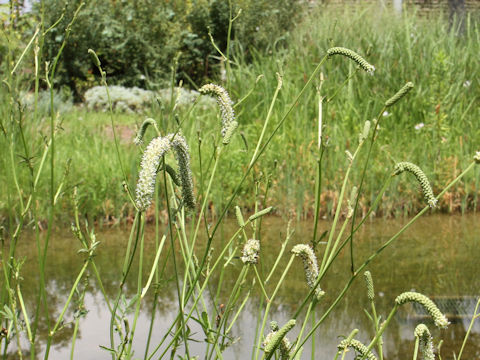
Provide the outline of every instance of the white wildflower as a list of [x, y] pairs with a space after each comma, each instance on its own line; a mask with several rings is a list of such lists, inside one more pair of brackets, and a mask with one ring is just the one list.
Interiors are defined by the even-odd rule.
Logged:
[[[310, 288], [314, 287], [319, 273], [317, 261], [316, 257], [312, 248], [305, 244], [298, 244], [290, 251], [297, 256], [300, 256], [303, 262], [307, 283]], [[318, 299], [324, 295], [324, 290], [323, 292], [318, 286], [315, 291], [315, 295]]]
[[260, 246], [260, 242], [257, 240], [253, 239], [249, 239], [245, 245], [242, 252], [243, 256], [242, 255], [241, 259], [244, 264], [256, 264], [258, 261]]
[[136, 205], [140, 211], [145, 211], [151, 204], [154, 192], [156, 175], [160, 162], [161, 157], [170, 149], [171, 145], [169, 138], [165, 137], [157, 137], [152, 140], [146, 148], [141, 161], [141, 168], [136, 189]]
[[419, 123], [415, 125], [415, 130], [417, 130], [417, 131], [423, 128], [423, 127], [426, 125], [422, 122]]

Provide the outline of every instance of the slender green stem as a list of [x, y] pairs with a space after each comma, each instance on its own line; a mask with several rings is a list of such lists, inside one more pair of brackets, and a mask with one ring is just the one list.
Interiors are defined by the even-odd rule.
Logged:
[[[362, 146], [364, 142], [362, 141], [358, 146], [355, 152], [351, 161], [350, 162], [346, 172], [338, 200], [337, 206], [335, 214], [333, 223], [332, 223], [328, 238], [326, 247], [320, 268], [320, 272], [325, 268], [328, 262], [329, 257], [330, 253], [330, 248], [332, 246], [333, 238], [338, 220], [340, 215], [344, 196], [346, 187], [352, 167], [354, 161]], [[335, 244], [338, 244], [339, 239], [338, 237]], [[332, 248], [332, 254], [335, 249]]]
[[257, 269], [255, 265], [253, 265], [254, 271], [255, 269], [256, 278], [258, 279], [260, 288], [261, 288], [262, 292], [265, 297], [268, 303], [270, 300], [265, 289], [263, 285], [263, 283]]
[[259, 150], [262, 142], [270, 119], [273, 112], [273, 109], [277, 98], [282, 86], [282, 80], [281, 76], [277, 73], [277, 86], [274, 93], [264, 124], [253, 155], [250, 162], [249, 167], [252, 166], [252, 165], [255, 160]]
[[415, 337], [415, 345], [413, 357], [413, 360], [417, 360], [418, 353], [419, 347], [419, 343], [420, 339], [419, 337]]
[[31, 344], [33, 341], [33, 339], [28, 314], [26, 310], [19, 284], [17, 282], [17, 294], [21, 308], [21, 309], [24, 319], [27, 332], [28, 339]]
[[[383, 112], [387, 109], [384, 105], [381, 110], [377, 116], [377, 120], [371, 138], [367, 155], [363, 169], [360, 182], [358, 189], [357, 194], [360, 194], [362, 190], [369, 161], [370, 160], [373, 147], [379, 127], [379, 124], [382, 117]], [[361, 196], [357, 195], [355, 202], [352, 218], [351, 228], [350, 243], [350, 249], [351, 269], [352, 275], [355, 271], [354, 258], [354, 252], [353, 239], [355, 223], [358, 207], [360, 197]]]
[[480, 317], [479, 309], [480, 305], [480, 296], [479, 298], [474, 311], [474, 315], [473, 315], [467, 331], [463, 341], [462, 344], [460, 351], [458, 355], [457, 360], [461, 360], [462, 355], [466, 344], [474, 324], [475, 320]]
[[259, 353], [261, 345], [262, 338], [265, 330], [266, 324], [271, 306], [275, 297], [289, 270], [296, 255], [292, 254], [286, 267], [285, 268], [283, 273], [271, 297], [269, 303], [268, 301], [263, 318], [262, 325], [258, 336], [255, 354], [255, 360], [257, 360], [259, 356]]
[[143, 216], [141, 219], [140, 250], [139, 255], [138, 270], [137, 281], [136, 306], [134, 318], [133, 323], [130, 334], [130, 339], [127, 350], [127, 359], [130, 359], [133, 355], [131, 351], [133, 340], [140, 311], [141, 303], [143, 296], [142, 288], [143, 289], [142, 283], [143, 275], [143, 266], [144, 244], [144, 240], [145, 236], [144, 233], [144, 223], [145, 221]]
[[[377, 315], [375, 304], [374, 300], [373, 299], [369, 302], [371, 303], [372, 313], [374, 323], [375, 333], [378, 333], [379, 331], [379, 319]], [[383, 360], [383, 348], [382, 339], [381, 336], [378, 342], [378, 352], [380, 360]]]
[[377, 331], [375, 336], [368, 346], [365, 354], [362, 358], [363, 360], [366, 356], [376, 344], [381, 337], [386, 328], [390, 322], [392, 320], [398, 309], [398, 305], [396, 303], [387, 318], [383, 323], [379, 330]]
[[313, 307], [314, 307], [315, 300], [313, 301], [311, 301], [307, 309], [307, 311], [299, 334], [297, 337], [297, 341], [295, 344], [294, 350], [296, 350], [298, 347], [299, 342], [301, 339], [305, 330], [306, 325], [308, 321], [309, 317]]
[[[78, 285], [83, 276], [83, 275], [89, 264], [89, 259], [84, 264], [79, 273], [70, 292], [66, 302], [52, 330], [50, 331], [48, 336], [44, 359], [48, 359], [49, 353], [53, 338], [58, 328], [62, 322], [63, 318], [68, 307], [76, 291]], [[92, 254], [89, 255], [92, 256]]]
[[[225, 307], [225, 310], [221, 319], [218, 329], [221, 329], [224, 325], [225, 327], [229, 312], [232, 310], [233, 305], [234, 305], [239, 293], [241, 284], [243, 283], [248, 273], [249, 267], [247, 266], [243, 266], [241, 271], [235, 283]], [[214, 347], [211, 354], [209, 358], [212, 356], [216, 346], [220, 338], [220, 330], [216, 334], [213, 345]]]

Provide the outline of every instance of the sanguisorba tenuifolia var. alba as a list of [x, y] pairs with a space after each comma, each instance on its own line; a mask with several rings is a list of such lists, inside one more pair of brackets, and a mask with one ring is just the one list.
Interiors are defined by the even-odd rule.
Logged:
[[434, 360], [435, 358], [433, 347], [433, 340], [430, 332], [426, 325], [420, 323], [415, 329], [414, 334], [417, 339], [418, 337], [419, 343], [420, 352], [422, 355], [422, 360]]
[[[291, 252], [302, 259], [304, 267], [306, 280], [309, 287], [314, 288], [319, 272], [317, 260], [315, 254], [313, 250], [309, 245], [303, 244], [299, 244], [294, 246]], [[318, 300], [324, 295], [324, 291], [321, 290], [318, 286], [315, 291], [315, 295]]]
[[405, 171], [412, 173], [416, 178], [420, 185], [424, 196], [429, 206], [433, 208], [437, 205], [437, 200], [434, 195], [429, 181], [427, 177], [423, 171], [416, 165], [412, 163], [408, 162], [401, 162], [396, 164], [394, 171], [394, 175], [398, 175]]
[[220, 108], [221, 112], [222, 124], [222, 128], [221, 132], [223, 139], [223, 144], [227, 145], [230, 141], [231, 137], [238, 126], [238, 124], [235, 120], [235, 116], [233, 108], [233, 103], [227, 91], [222, 87], [218, 85], [214, 84], [206, 84], [199, 89], [200, 94], [207, 94], [214, 95]]
[[327, 52], [328, 56], [331, 57], [335, 55], [341, 55], [347, 57], [351, 59], [355, 62], [364, 70], [368, 73], [372, 75], [373, 75], [374, 71], [375, 71], [375, 67], [369, 63], [361, 56], [355, 52], [349, 49], [342, 47], [334, 47], [327, 50]]
[[139, 176], [136, 191], [136, 205], [139, 211], [146, 211], [151, 204], [153, 197], [155, 186], [157, 171], [159, 167], [161, 158], [173, 147], [178, 166], [178, 170], [182, 189], [182, 195], [183, 201], [186, 207], [191, 208], [195, 207], [195, 198], [193, 192], [193, 184], [190, 166], [190, 162], [189, 149], [184, 137], [179, 134], [170, 134], [164, 137], [157, 137], [152, 140], [147, 147], [144, 152], [141, 163]]
[[340, 350], [344, 350], [349, 347], [352, 348], [360, 355], [359, 358], [364, 358], [370, 360], [377, 360], [376, 356], [370, 351], [368, 349], [364, 344], [359, 341], [355, 339], [350, 340], [346, 339], [342, 340], [338, 346], [339, 351]]
[[414, 302], [422, 305], [425, 309], [430, 315], [434, 321], [435, 325], [440, 328], [446, 328], [449, 324], [449, 322], [445, 315], [440, 311], [433, 301], [426, 296], [422, 294], [414, 292], [405, 292], [398, 296], [395, 301], [397, 305], [402, 305], [409, 302]]

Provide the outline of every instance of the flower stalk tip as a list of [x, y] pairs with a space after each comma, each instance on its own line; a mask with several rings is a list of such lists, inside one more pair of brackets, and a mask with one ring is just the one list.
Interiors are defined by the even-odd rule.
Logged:
[[233, 103], [227, 91], [222, 87], [218, 85], [214, 84], [206, 84], [199, 89], [200, 93], [205, 95], [208, 94], [214, 95], [220, 108], [222, 121], [222, 128], [221, 132], [223, 139], [223, 144], [226, 145], [228, 144], [238, 124], [235, 120], [235, 116], [233, 108]]
[[445, 316], [438, 308], [433, 301], [426, 296], [422, 294], [414, 292], [405, 292], [398, 296], [395, 301], [397, 305], [402, 305], [409, 302], [415, 302], [423, 306], [433, 319], [436, 326], [440, 328], [445, 328], [449, 325], [449, 321]]
[[327, 53], [330, 58], [334, 55], [342, 55], [347, 57], [351, 59], [355, 62], [364, 70], [368, 73], [372, 75], [373, 75], [374, 71], [375, 71], [375, 67], [369, 63], [361, 56], [355, 52], [349, 49], [342, 47], [335, 47], [328, 49]]
[[394, 171], [394, 175], [398, 175], [405, 171], [412, 173], [416, 178], [420, 185], [424, 196], [427, 201], [428, 205], [433, 209], [436, 205], [438, 200], [435, 197], [432, 189], [428, 179], [424, 172], [416, 165], [412, 163], [408, 162], [401, 162], [396, 164]]
[[385, 102], [385, 107], [387, 107], [387, 108], [392, 106], [405, 96], [414, 86], [415, 85], [411, 82], [407, 82], [397, 93]]
[[[291, 251], [294, 255], [298, 256], [302, 259], [304, 267], [306, 280], [309, 287], [314, 288], [319, 272], [317, 260], [315, 254], [313, 250], [309, 245], [303, 244], [299, 244], [294, 247]], [[318, 301], [325, 293], [321, 288], [317, 286], [315, 290], [315, 295]]]
[[349, 347], [353, 348], [353, 349], [361, 355], [361, 358], [365, 358], [369, 360], [377, 360], [376, 356], [370, 351], [368, 349], [364, 344], [359, 341], [355, 339], [351, 339], [351, 340], [346, 339], [341, 341], [339, 345], [336, 347], [340, 350], [344, 350]]
[[434, 360], [435, 358], [433, 347], [433, 339], [429, 330], [425, 324], [419, 324], [415, 329], [414, 333], [415, 337], [419, 340], [419, 345], [420, 351], [423, 360]]

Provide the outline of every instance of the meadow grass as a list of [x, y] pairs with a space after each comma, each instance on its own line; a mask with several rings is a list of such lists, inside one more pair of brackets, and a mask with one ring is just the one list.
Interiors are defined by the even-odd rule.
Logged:
[[[1, 319], [5, 329], [0, 340], [4, 359], [12, 350], [23, 359], [22, 341], [27, 341], [30, 358], [35, 359], [40, 337], [46, 338], [46, 346], [40, 355], [46, 360], [75, 297], [82, 299], [81, 285], [87, 274], [95, 279], [110, 313], [109, 344], [101, 344], [114, 360], [136, 358], [132, 348], [145, 295], [153, 291], [155, 305], [160, 295], [155, 285], [166, 277], [173, 279], [176, 291], [175, 318], [159, 343], [151, 344], [151, 331], [145, 341], [144, 359], [181, 356], [192, 359], [190, 324], [199, 324], [204, 332], [205, 359], [221, 359], [232, 341], [230, 331], [256, 288], [261, 293], [251, 359], [296, 359], [368, 265], [413, 224], [453, 190], [463, 189], [461, 210], [476, 202], [469, 187], [479, 161], [476, 145], [477, 130], [473, 123], [477, 98], [470, 94], [479, 84], [463, 85], [474, 72], [477, 28], [469, 22], [463, 38], [448, 32], [440, 44], [434, 40], [444, 26], [439, 21], [426, 23], [414, 16], [374, 18], [367, 9], [341, 24], [344, 30], [339, 32], [333, 14], [307, 20], [291, 35], [287, 49], [272, 49], [274, 57], [257, 54], [249, 65], [236, 52], [235, 43], [228, 38], [226, 51], [228, 90], [210, 84], [221, 108], [198, 108], [196, 102], [182, 111], [176, 107], [174, 91], [170, 106], [145, 114], [159, 122], [143, 134], [143, 144], [136, 148], [132, 143], [146, 116], [119, 116], [111, 110], [105, 115], [86, 112], [57, 113], [54, 108], [55, 70], [71, 29], [68, 25], [60, 52], [47, 66], [45, 80], [50, 90], [50, 112], [44, 117], [35, 108], [31, 117], [21, 105], [15, 71], [23, 56], [7, 63], [2, 147], [8, 156], [3, 156], [6, 229], [2, 246], [2, 268]], [[49, 314], [45, 279], [49, 241], [59, 213], [72, 219], [72, 230], [81, 245], [82, 262], [60, 314]], [[131, 225], [116, 294], [106, 294], [94, 254], [100, 245], [89, 218], [107, 215], [112, 220], [129, 217]], [[287, 245], [291, 235], [289, 229], [272, 268], [262, 266], [262, 217], [272, 212], [272, 205], [299, 216], [313, 213], [315, 228], [309, 239], [292, 249]], [[367, 345], [354, 339], [355, 331], [339, 345], [335, 358], [344, 357], [348, 348], [354, 348], [361, 358], [376, 359], [373, 348], [383, 360], [382, 337], [401, 304], [414, 301], [425, 307], [440, 328], [449, 325], [430, 298], [415, 292], [400, 293], [383, 323], [376, 314], [375, 299], [370, 296], [375, 334]], [[399, 209], [416, 214], [364, 260], [357, 258], [354, 245], [357, 232], [371, 215], [406, 202]], [[22, 293], [22, 263], [15, 252], [25, 224], [35, 228], [39, 263], [40, 288], [30, 306], [26, 307]], [[307, 283], [287, 324], [268, 324], [278, 294], [298, 255], [303, 261]], [[334, 273], [335, 261], [341, 253], [349, 254], [350, 270], [346, 283], [318, 315], [315, 308], [325, 300], [320, 284]], [[218, 296], [224, 277], [230, 276], [228, 264], [237, 260], [243, 247], [244, 260], [226, 301], [221, 304]], [[155, 259], [145, 261], [145, 225], [150, 219], [155, 225]], [[230, 238], [220, 239], [221, 227], [229, 212], [236, 213], [238, 228]], [[333, 220], [328, 231], [321, 236], [316, 230], [321, 214], [330, 214]], [[425, 329], [417, 331], [417, 348], [428, 348]], [[160, 254], [171, 251], [167, 259], [173, 266], [169, 273], [159, 264]], [[92, 50], [104, 86], [108, 89], [108, 77]], [[411, 119], [425, 123], [423, 133], [415, 133]], [[189, 158], [195, 183], [195, 199], [191, 196]], [[40, 41], [48, 29], [34, 34], [30, 45]], [[178, 163], [179, 182], [167, 165]], [[217, 256], [211, 255], [215, 243], [224, 241]], [[458, 50], [469, 48], [466, 56], [455, 62]], [[415, 179], [395, 175], [404, 170], [415, 174]], [[133, 289], [125, 289], [131, 276], [136, 274]], [[361, 22], [365, 33], [353, 43]], [[211, 289], [213, 274], [219, 278], [215, 291]], [[298, 325], [300, 332], [292, 338], [289, 331]], [[200, 234], [206, 238], [204, 246], [198, 250]], [[405, 84], [411, 89], [410, 80], [417, 84], [406, 96]], [[73, 359], [77, 330], [71, 338]], [[233, 26], [236, 14], [230, 13], [229, 30]], [[160, 231], [160, 220], [166, 221], [167, 231]], [[42, 240], [38, 234], [45, 226], [48, 232]], [[453, 171], [448, 165], [451, 156], [456, 160]], [[279, 277], [275, 284], [268, 284], [274, 273]], [[432, 35], [414, 37], [428, 29]], [[380, 41], [378, 27], [386, 28]], [[155, 326], [155, 318], [150, 318], [150, 330]], [[40, 319], [46, 329], [40, 334]], [[322, 127], [316, 128], [320, 114]], [[454, 141], [461, 136], [461, 146]]]
[[[386, 166], [405, 159], [420, 164], [431, 180], [435, 191], [454, 178], [465, 154], [471, 154], [480, 136], [475, 122], [479, 115], [478, 97], [479, 89], [476, 56], [479, 50], [479, 28], [473, 18], [468, 17], [465, 33], [459, 35], [448, 29], [448, 22], [440, 16], [425, 18], [408, 11], [402, 18], [389, 13], [374, 15], [370, 7], [349, 16], [338, 9], [322, 8], [305, 19], [288, 37], [288, 45], [273, 47], [265, 53], [255, 52], [251, 63], [246, 62], [233, 42], [232, 52], [235, 62], [230, 68], [229, 79], [231, 96], [235, 104], [252, 89], [250, 95], [235, 107], [242, 137], [236, 135], [232, 140], [232, 153], [223, 162], [229, 176], [223, 176], [221, 189], [233, 189], [243, 163], [255, 150], [252, 145], [258, 135], [270, 104], [266, 99], [273, 96], [277, 81], [275, 73], [279, 72], [283, 79], [282, 89], [270, 116], [269, 128], [273, 128], [319, 58], [330, 47], [341, 44], [368, 55], [377, 68], [373, 77], [357, 72], [354, 64], [331, 58], [322, 67], [323, 81], [320, 95], [323, 99], [324, 136], [328, 154], [323, 161], [324, 177], [321, 214], [331, 216], [339, 194], [338, 184], [343, 175], [338, 165], [345, 164], [344, 150], [351, 150], [351, 139], [361, 132], [364, 122], [377, 116], [376, 108], [399, 90], [399, 85], [411, 80], [416, 85], [406, 100], [385, 111], [382, 123], [383, 141], [379, 143], [379, 160], [370, 167], [365, 179], [365, 191], [360, 202], [363, 213], [372, 201], [375, 189], [380, 185]], [[57, 146], [66, 159], [71, 158], [72, 162], [66, 188], [78, 185], [81, 194], [93, 194], [81, 202], [81, 211], [100, 221], [115, 222], [123, 218], [132, 218], [133, 213], [112, 169], [110, 144], [113, 139], [109, 115], [78, 109], [62, 115]], [[279, 140], [256, 169], [257, 177], [273, 177], [274, 184], [269, 191], [269, 199], [281, 204], [275, 211], [286, 214], [295, 213], [299, 219], [312, 216], [314, 209], [313, 191], [317, 159], [316, 155], [318, 98], [317, 90], [314, 86], [307, 91], [303, 103], [297, 106], [292, 117], [279, 131]], [[145, 114], [115, 115], [121, 141], [127, 144], [137, 128], [146, 117], [161, 119], [161, 132], [166, 133], [173, 127], [174, 119], [168, 117], [168, 104], [161, 107], [154, 105]], [[420, 197], [410, 201], [417, 194], [416, 187], [399, 183], [397, 188], [386, 193], [384, 206], [379, 214], [401, 216], [414, 213], [421, 205]], [[193, 117], [182, 122], [183, 131], [194, 152], [198, 147], [198, 138], [202, 139], [201, 147], [206, 148], [218, 125], [211, 122], [208, 111], [193, 110]], [[447, 212], [474, 210], [478, 208], [477, 194], [470, 186], [460, 184], [440, 202], [440, 210]], [[137, 152], [132, 145], [121, 147], [127, 179], [130, 184], [135, 183]], [[48, 125], [41, 117], [33, 122], [29, 110], [24, 113], [26, 134], [47, 132]], [[250, 191], [244, 191], [240, 205], [251, 211], [254, 203]], [[2, 191], [0, 211], [5, 219], [8, 212], [6, 191]], [[217, 204], [222, 201], [224, 190], [212, 189], [212, 196]], [[196, 178], [200, 178], [198, 157], [194, 156], [191, 164]], [[337, 79], [346, 80], [336, 93]], [[39, 148], [41, 139], [35, 137], [33, 148]], [[16, 143], [16, 153], [22, 153], [21, 144]], [[359, 42], [357, 36], [359, 26], [363, 31]], [[179, 109], [179, 118], [189, 110]], [[318, 76], [314, 81], [317, 88], [321, 82]], [[46, 188], [46, 183], [41, 181], [40, 188]], [[39, 200], [44, 209], [49, 205]], [[2, 141], [2, 148], [6, 151], [6, 143]], [[4, 99], [3, 114], [7, 113]], [[63, 208], [71, 208], [67, 201]]]

